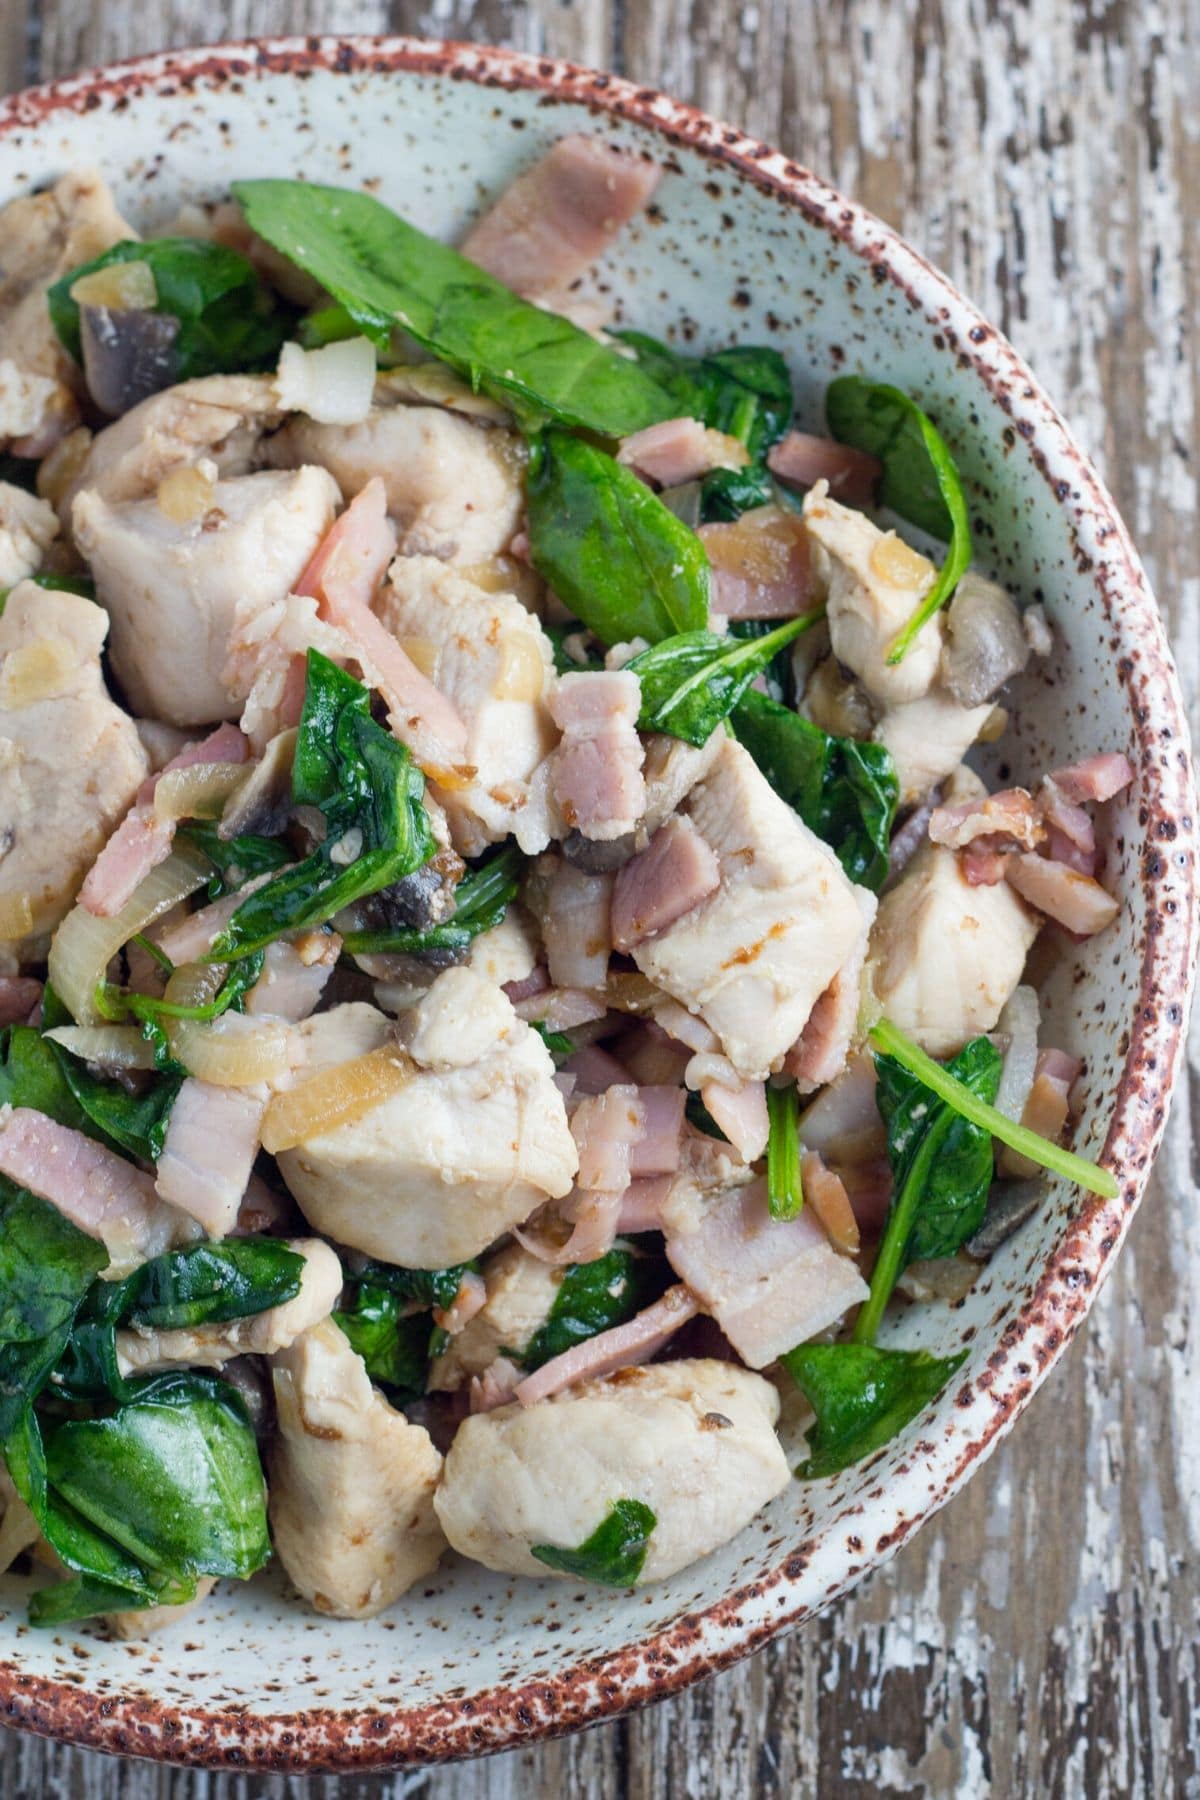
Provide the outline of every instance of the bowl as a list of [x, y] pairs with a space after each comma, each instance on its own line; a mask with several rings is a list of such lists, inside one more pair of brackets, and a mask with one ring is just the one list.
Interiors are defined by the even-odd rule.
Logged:
[[[688, 344], [771, 341], [790, 359], [802, 423], [820, 430], [823, 385], [837, 373], [863, 370], [915, 392], [933, 411], [966, 476], [979, 559], [1023, 597], [1045, 603], [1060, 650], [1017, 694], [1009, 736], [989, 754], [994, 778], [1021, 777], [1101, 748], [1126, 751], [1138, 778], [1106, 822], [1108, 870], [1123, 903], [1119, 921], [1097, 941], [1061, 952], [1043, 988], [1049, 1040], [1087, 1058], [1086, 1103], [1073, 1143], [1117, 1174], [1121, 1196], [1106, 1204], [1056, 1184], [1043, 1210], [998, 1252], [964, 1302], [916, 1307], [888, 1326], [885, 1341], [969, 1355], [936, 1405], [881, 1453], [826, 1483], [794, 1484], [734, 1542], [666, 1583], [631, 1595], [501, 1578], [455, 1559], [378, 1620], [328, 1621], [293, 1599], [278, 1572], [245, 1587], [225, 1583], [202, 1609], [143, 1646], [111, 1642], [87, 1627], [44, 1634], [23, 1623], [27, 1580], [0, 1584], [0, 1695], [8, 1722], [106, 1750], [192, 1764], [314, 1771], [391, 1766], [479, 1754], [584, 1726], [681, 1689], [800, 1623], [887, 1559], [972, 1475], [1025, 1408], [1085, 1315], [1126, 1233], [1158, 1145], [1181, 1049], [1196, 923], [1192, 776], [1182, 703], [1156, 609], [1128, 535], [1094, 469], [1013, 349], [935, 269], [879, 222], [781, 154], [662, 95], [608, 75], [508, 51], [390, 38], [271, 40], [150, 57], [21, 94], [0, 105], [0, 202], [80, 163], [99, 163], [135, 224], [165, 223], [183, 198], [219, 196], [237, 175], [286, 175], [371, 188], [426, 229], [455, 239], [506, 181], [567, 129], [649, 151], [666, 169], [651, 212], [623, 235], [595, 283], [623, 319]], [[799, 1450], [795, 1407], [784, 1440]]]

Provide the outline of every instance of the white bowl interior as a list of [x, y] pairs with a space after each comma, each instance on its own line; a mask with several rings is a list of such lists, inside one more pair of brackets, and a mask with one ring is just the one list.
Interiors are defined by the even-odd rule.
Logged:
[[[1023, 597], [1043, 599], [1062, 646], [1050, 669], [1024, 684], [1009, 735], [989, 759], [1018, 777], [1104, 747], [1137, 753], [1128, 696], [1112, 672], [1123, 649], [1122, 624], [1107, 617], [1047, 479], [969, 358], [960, 363], [927, 310], [798, 209], [689, 147], [670, 148], [652, 131], [529, 91], [490, 90], [444, 76], [397, 72], [366, 76], [317, 71], [302, 80], [250, 70], [244, 82], [103, 100], [93, 111], [58, 110], [0, 136], [0, 202], [77, 163], [99, 162], [129, 217], [140, 226], [161, 226], [184, 199], [220, 196], [236, 176], [273, 174], [366, 184], [425, 229], [453, 239], [506, 181], [564, 130], [598, 131], [669, 160], [651, 217], [626, 233], [600, 282], [628, 323], [702, 347], [764, 339], [782, 347], [793, 368], [802, 422], [820, 430], [822, 385], [838, 372], [862, 368], [924, 397], [970, 480], [982, 558]], [[29, 1675], [77, 1679], [98, 1695], [136, 1691], [182, 1709], [282, 1714], [317, 1708], [388, 1710], [456, 1699], [499, 1684], [527, 1683], [619, 1649], [760, 1580], [798, 1549], [789, 1580], [744, 1599], [737, 1618], [701, 1623], [703, 1650], [718, 1655], [746, 1632], [815, 1604], [882, 1556], [941, 1496], [966, 1447], [988, 1435], [998, 1404], [986, 1391], [987, 1363], [1083, 1200], [1059, 1188], [1039, 1215], [1002, 1249], [962, 1305], [916, 1308], [889, 1329], [889, 1341], [971, 1351], [971, 1360], [933, 1411], [871, 1463], [828, 1483], [792, 1486], [736, 1542], [669, 1582], [631, 1597], [559, 1582], [510, 1582], [451, 1558], [429, 1584], [371, 1623], [328, 1622], [296, 1603], [277, 1574], [244, 1587], [227, 1584], [192, 1618], [145, 1646], [114, 1644], [85, 1628], [60, 1636], [25, 1628], [25, 1581], [3, 1583], [0, 1646]], [[1136, 797], [1112, 810], [1108, 871], [1124, 901], [1121, 920], [1094, 945], [1063, 952], [1046, 986], [1047, 1038], [1087, 1058], [1087, 1103], [1074, 1143], [1088, 1156], [1100, 1152], [1130, 1035], [1145, 926]]]

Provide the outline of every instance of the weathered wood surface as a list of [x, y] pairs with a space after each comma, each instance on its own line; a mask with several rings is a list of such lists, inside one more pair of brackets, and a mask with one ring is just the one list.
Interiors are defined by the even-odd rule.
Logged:
[[[116, 1762], [11, 1736], [0, 1749], [3, 1800], [246, 1800], [250, 1797], [420, 1795], [425, 1800], [530, 1800], [557, 1794], [600, 1800], [764, 1796], [1087, 1797], [1200, 1795], [1200, 1214], [1197, 1206], [1200, 1058], [1194, 1048], [1192, 1089], [1182, 1088], [1154, 1186], [1087, 1329], [987, 1471], [891, 1565], [818, 1623], [675, 1702], [572, 1741], [442, 1772], [338, 1783], [206, 1777]], [[1200, 223], [1200, 0], [430, 0], [430, 5], [334, 0], [0, 0], [0, 79], [12, 87], [138, 51], [269, 31], [392, 30], [502, 42], [617, 68], [739, 122], [815, 167], [894, 223], [950, 273], [1023, 350], [1100, 461], [1138, 538], [1172, 630], [1194, 714], [1200, 685], [1200, 588], [1195, 555], [1198, 263], [1189, 249]]]

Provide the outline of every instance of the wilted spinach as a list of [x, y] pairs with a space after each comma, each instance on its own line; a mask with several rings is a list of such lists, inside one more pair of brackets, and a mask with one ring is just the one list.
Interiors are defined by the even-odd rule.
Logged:
[[[161, 1152], [170, 1111], [183, 1076], [155, 1075], [136, 1094], [119, 1082], [92, 1073], [84, 1062], [31, 1027], [11, 1027], [0, 1033], [0, 1104], [30, 1107], [71, 1128], [108, 1143], [126, 1155], [154, 1161]], [[43, 1003], [44, 1024], [48, 1030], [72, 1021], [50, 986], [46, 987]]]
[[626, 1245], [616, 1244], [605, 1255], [588, 1263], [567, 1265], [548, 1316], [524, 1347], [510, 1352], [529, 1372], [581, 1342], [626, 1321], [661, 1294], [668, 1282], [669, 1272], [660, 1258], [644, 1255]]
[[809, 1343], [784, 1354], [781, 1360], [812, 1405], [817, 1421], [807, 1434], [808, 1456], [795, 1472], [800, 1479], [816, 1479], [833, 1475], [885, 1445], [934, 1399], [965, 1359], [967, 1351], [942, 1359], [924, 1351], [887, 1350], [860, 1343], [825, 1344]]
[[721, 636], [704, 630], [668, 637], [632, 659], [625, 667], [639, 678], [641, 692], [640, 731], [665, 733], [702, 748], [715, 728], [731, 713], [756, 678], [784, 648], [823, 616], [823, 607], [781, 624], [765, 634], [751, 637]]
[[793, 410], [793, 396], [788, 368], [779, 351], [767, 346], [735, 346], [694, 358], [684, 357], [644, 333], [629, 331], [618, 334], [635, 352], [639, 365], [675, 400], [677, 413], [691, 417], [742, 442], [756, 462], [786, 432]]
[[292, 860], [292, 853], [282, 840], [254, 834], [242, 834], [229, 839], [222, 839], [215, 824], [194, 821], [179, 829], [177, 836], [195, 844], [212, 863], [218, 872], [208, 886], [205, 897], [212, 902], [261, 874], [270, 873]]
[[777, 499], [776, 489], [765, 467], [759, 463], [740, 469], [714, 468], [700, 479], [700, 518], [703, 523], [736, 521], [745, 512], [771, 503]]
[[356, 1278], [387, 1289], [416, 1307], [435, 1307], [444, 1311], [451, 1307], [467, 1274], [479, 1272], [476, 1260], [438, 1270], [410, 1269], [369, 1258], [356, 1272]]
[[518, 891], [523, 858], [515, 846], [509, 844], [476, 868], [469, 871], [455, 890], [455, 911], [449, 921], [423, 929], [409, 928], [349, 931], [343, 934], [343, 947], [349, 954], [419, 954], [432, 950], [465, 951], [476, 937], [500, 924]]
[[644, 1564], [657, 1519], [651, 1508], [639, 1500], [619, 1499], [613, 1503], [604, 1520], [582, 1543], [572, 1549], [543, 1544], [530, 1546], [532, 1555], [546, 1566], [587, 1581], [622, 1588], [634, 1586]]
[[334, 1318], [354, 1349], [363, 1359], [371, 1379], [410, 1395], [424, 1393], [430, 1350], [431, 1322], [427, 1311], [412, 1312], [410, 1303], [399, 1293], [370, 1281], [353, 1284]]

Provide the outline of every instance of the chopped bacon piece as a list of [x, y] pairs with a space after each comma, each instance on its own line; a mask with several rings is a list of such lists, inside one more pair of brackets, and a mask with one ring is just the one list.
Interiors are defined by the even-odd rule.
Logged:
[[600, 1096], [613, 1087], [629, 1083], [629, 1074], [618, 1060], [599, 1045], [586, 1045], [571, 1056], [562, 1066], [561, 1073], [575, 1077], [575, 1092], [585, 1096]]
[[[714, 1121], [745, 1162], [753, 1162], [766, 1151], [769, 1128], [765, 1083], [760, 1080], [739, 1081], [734, 1085], [727, 1085], [724, 1081], [711, 1079], [700, 1084], [701, 1099]], [[729, 1068], [725, 1057], [710, 1059], [724, 1063]]]
[[769, 505], [747, 511], [736, 522], [716, 522], [700, 526], [698, 534], [706, 549], [712, 569], [712, 612], [733, 619], [789, 618], [805, 610], [812, 600], [809, 542], [802, 517], [777, 506]]
[[744, 446], [736, 439], [706, 427], [699, 419], [680, 417], [648, 427], [622, 440], [617, 460], [635, 469], [639, 475], [664, 487], [675, 487], [696, 479], [716, 468], [736, 468], [745, 466], [748, 456]]
[[1090, 851], [1081, 848], [1071, 839], [1055, 828], [1050, 827], [1042, 853], [1051, 861], [1063, 864], [1078, 873], [1090, 877], [1095, 875], [1098, 858], [1094, 849]]
[[843, 504], [854, 507], [870, 507], [883, 471], [880, 461], [870, 454], [830, 439], [790, 430], [767, 454], [768, 467], [783, 483], [809, 489], [820, 480], [828, 481], [830, 494]]
[[975, 840], [961, 853], [960, 866], [964, 878], [969, 886], [994, 886], [1004, 879], [1008, 853], [1006, 849], [996, 850], [994, 838], [981, 838]]
[[1135, 772], [1128, 759], [1121, 753], [1109, 752], [1097, 754], [1052, 772], [1050, 778], [1070, 802], [1107, 801], [1120, 792], [1133, 781]]
[[500, 1356], [494, 1359], [480, 1376], [472, 1376], [469, 1385], [469, 1408], [471, 1413], [489, 1411], [512, 1400], [522, 1376], [520, 1368], [508, 1358]]
[[531, 999], [548, 991], [552, 986], [548, 970], [544, 964], [538, 964], [529, 976], [503, 984], [503, 991], [514, 1005], [521, 1001]]
[[859, 1226], [844, 1183], [838, 1174], [828, 1168], [819, 1153], [807, 1151], [801, 1156], [801, 1181], [805, 1202], [811, 1205], [835, 1248], [849, 1255], [857, 1255], [860, 1245]]
[[1019, 853], [1005, 859], [1005, 875], [1009, 882], [1028, 903], [1076, 935], [1083, 937], [1094, 935], [1113, 922], [1119, 911], [1119, 903], [1094, 878], [1077, 873], [1065, 864], [1028, 853]]
[[234, 1229], [260, 1146], [262, 1119], [267, 1099], [247, 1090], [218, 1086], [190, 1077], [184, 1081], [173, 1104], [156, 1178], [157, 1194], [196, 1220], [212, 1238], [222, 1238]]
[[1094, 855], [1096, 847], [1095, 830], [1091, 817], [1081, 805], [1068, 799], [1064, 791], [1051, 775], [1043, 779], [1038, 796], [1038, 804], [1047, 825], [1085, 854]]
[[433, 1314], [436, 1325], [452, 1336], [457, 1335], [487, 1303], [487, 1289], [483, 1277], [478, 1273], [468, 1270], [462, 1276], [458, 1290], [450, 1307], [445, 1309], [434, 1307]]
[[636, 1091], [642, 1114], [642, 1130], [631, 1146], [629, 1164], [631, 1180], [670, 1174], [679, 1169], [686, 1094], [682, 1087], [666, 1085], [639, 1085]]
[[[1051, 1046], [1038, 1052], [1033, 1081], [1022, 1112], [1021, 1125], [1054, 1143], [1059, 1141], [1070, 1113], [1070, 1093], [1083, 1067], [1080, 1060]], [[1027, 1178], [1039, 1173], [1038, 1165], [1004, 1146], [998, 1158], [999, 1171], [1007, 1176]]]
[[667, 1290], [659, 1300], [627, 1322], [573, 1346], [525, 1378], [516, 1389], [516, 1397], [525, 1407], [582, 1381], [599, 1379], [621, 1368], [650, 1360], [699, 1309], [697, 1299], [682, 1283]]
[[624, 952], [676, 922], [720, 887], [720, 867], [715, 853], [686, 816], [674, 815], [656, 832], [646, 849], [626, 862], [616, 874], [611, 914], [614, 947]]
[[636, 675], [624, 670], [572, 673], [561, 678], [548, 706], [555, 723], [564, 734], [554, 757], [551, 785], [566, 822], [592, 840], [611, 841], [633, 830], [644, 813], [646, 795], [643, 774], [643, 748], [636, 729], [642, 695]]
[[986, 795], [980, 799], [935, 808], [930, 817], [928, 834], [931, 842], [961, 849], [981, 837], [1002, 837], [1023, 848], [1032, 850], [1043, 840], [1045, 833], [1038, 805], [1028, 791], [1022, 788], [1013, 788]]
[[832, 1082], [845, 1066], [857, 1028], [861, 998], [862, 976], [869, 949], [870, 932], [877, 908], [874, 898], [863, 889], [855, 888], [855, 898], [863, 918], [863, 931], [854, 951], [817, 1002], [799, 1038], [785, 1060], [785, 1071], [794, 1077], [801, 1093], [810, 1093]]
[[631, 1085], [611, 1086], [602, 1096], [585, 1098], [576, 1107], [571, 1119], [571, 1128], [579, 1153], [578, 1187], [585, 1190], [621, 1193], [630, 1184], [632, 1148], [643, 1133], [645, 1117], [637, 1088]]
[[617, 1229], [620, 1234], [635, 1234], [647, 1231], [663, 1229], [662, 1209], [673, 1187], [673, 1177], [669, 1175], [634, 1178], [622, 1196], [617, 1222]]
[[563, 292], [602, 256], [624, 225], [646, 205], [661, 175], [657, 165], [591, 137], [573, 133], [560, 139], [527, 171], [516, 179], [475, 226], [462, 245], [462, 254], [525, 297]]
[[40, 1004], [43, 988], [41, 981], [28, 977], [0, 975], [0, 1027], [25, 1022]]
[[331, 593], [368, 607], [396, 551], [397, 533], [386, 513], [386, 486], [381, 476], [373, 477], [335, 520], [296, 583], [294, 592], [322, 600]]

